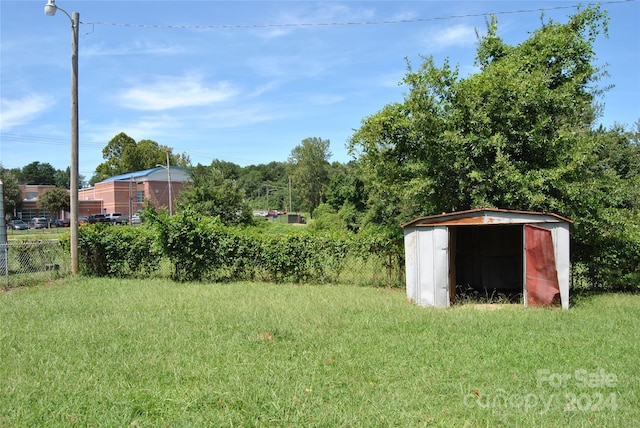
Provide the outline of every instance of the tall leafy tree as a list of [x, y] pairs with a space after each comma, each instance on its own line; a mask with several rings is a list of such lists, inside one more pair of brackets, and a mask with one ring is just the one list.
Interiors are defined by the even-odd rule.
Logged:
[[190, 209], [200, 214], [212, 217], [219, 217], [224, 224], [228, 225], [251, 224], [253, 220], [252, 211], [245, 200], [243, 191], [238, 186], [235, 180], [226, 179], [221, 171], [212, 166], [204, 166], [199, 164], [190, 170], [192, 181], [179, 197], [181, 207]]
[[[68, 167], [64, 170], [57, 170], [55, 176], [55, 186], [70, 189], [70, 168]], [[78, 184], [79, 188], [85, 187], [86, 183], [84, 175], [79, 175], [78, 179], [79, 183]]]
[[507, 46], [497, 35], [497, 22], [493, 18], [488, 24], [487, 34], [480, 38], [476, 61], [481, 71], [467, 78], [459, 78], [458, 71], [447, 62], [441, 67], [436, 66], [432, 58], [426, 58], [417, 71], [410, 65], [403, 81], [410, 89], [403, 103], [388, 105], [380, 112], [366, 119], [350, 141], [350, 151], [359, 155], [365, 178], [378, 204], [397, 207], [393, 217], [404, 220], [415, 215], [483, 206], [544, 210], [564, 210], [561, 187], [578, 166], [571, 163], [592, 153], [593, 148], [587, 135], [595, 118], [597, 89], [593, 86], [602, 76], [602, 70], [593, 64], [595, 57], [592, 45], [597, 35], [606, 28], [606, 16], [597, 6], [580, 11], [565, 24], [547, 23], [519, 46]]
[[190, 160], [187, 154], [173, 154], [173, 149], [169, 147], [161, 145], [154, 141], [150, 140], [141, 140], [137, 142], [125, 133], [120, 133], [110, 140], [103, 150], [103, 157], [106, 161], [96, 166], [96, 172], [90, 181], [90, 185], [113, 176], [135, 171], [153, 168], [157, 165], [166, 165], [168, 153], [170, 165], [174, 165], [186, 167], [190, 164]]
[[348, 230], [357, 231], [362, 224], [362, 218], [367, 206], [367, 196], [364, 187], [364, 183], [358, 176], [353, 162], [345, 164], [338, 162], [332, 162], [330, 172], [330, 181], [327, 192], [326, 201], [337, 214]]
[[240, 176], [241, 170], [242, 168], [238, 165], [234, 163], [222, 160], [217, 159], [212, 162], [211, 166], [216, 169], [222, 173], [224, 178], [232, 180], [238, 180]]
[[5, 215], [12, 216], [22, 209], [22, 199], [18, 181], [16, 176], [19, 171], [5, 169], [0, 164], [0, 179], [3, 183], [3, 194]]
[[[244, 191], [252, 207], [256, 209], [277, 208], [281, 208], [285, 206], [290, 210], [288, 202], [288, 197], [283, 189], [288, 189], [288, 182], [287, 163], [274, 161], [267, 164], [250, 165], [241, 169], [238, 174], [238, 184]], [[293, 198], [293, 205], [299, 208], [299, 200], [294, 193]]]
[[306, 138], [297, 146], [292, 151], [288, 159], [294, 188], [301, 198], [305, 208], [312, 212], [318, 205], [324, 201], [327, 188], [329, 184], [329, 177], [330, 165], [329, 160], [332, 154], [329, 150], [330, 141], [319, 138]]
[[53, 218], [57, 218], [61, 211], [68, 211], [70, 208], [70, 196], [68, 191], [63, 188], [55, 187], [57, 188], [50, 189], [43, 192], [38, 196], [37, 204], [39, 208], [48, 211]]
[[20, 180], [20, 184], [49, 185], [54, 185], [56, 177], [57, 171], [53, 166], [48, 163], [42, 163], [35, 161], [23, 167], [21, 173]]
[[480, 207], [494, 207], [557, 212], [574, 219], [574, 255], [583, 260], [598, 252], [611, 254], [616, 239], [596, 239], [620, 224], [620, 211], [633, 200], [630, 184], [637, 173], [633, 166], [622, 161], [621, 154], [630, 150], [621, 132], [596, 130], [594, 126], [600, 107], [596, 102], [603, 89], [597, 85], [606, 72], [598, 65], [593, 45], [598, 36], [607, 32], [607, 15], [597, 6], [580, 9], [564, 23], [546, 22], [525, 41], [515, 47], [505, 44], [497, 34], [497, 20], [488, 21], [486, 34], [479, 38], [476, 60], [480, 72], [461, 79], [457, 69], [446, 62], [439, 68], [430, 56], [415, 70], [410, 63], [403, 82], [410, 89], [403, 102], [385, 106], [381, 111], [365, 119], [350, 141], [349, 148], [358, 158], [364, 180], [370, 192], [370, 218], [378, 222], [403, 222], [415, 216]]
[[129, 170], [128, 166], [125, 159], [130, 159], [132, 156], [127, 154], [135, 151], [136, 141], [125, 133], [120, 133], [110, 140], [102, 151], [105, 161], [97, 166], [95, 174], [90, 183], [94, 184], [107, 178], [135, 170]]

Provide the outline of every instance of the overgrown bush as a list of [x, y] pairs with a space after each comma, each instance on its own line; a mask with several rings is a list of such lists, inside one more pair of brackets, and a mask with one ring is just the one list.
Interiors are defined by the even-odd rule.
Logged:
[[207, 275], [220, 265], [224, 258], [222, 250], [222, 242], [224, 234], [224, 227], [218, 218], [202, 216], [186, 208], [175, 216], [159, 215], [154, 223], [157, 231], [158, 244], [165, 255], [169, 258], [174, 268], [172, 279], [180, 281], [199, 281], [205, 279]]
[[589, 261], [589, 281], [592, 289], [601, 289], [609, 291], [617, 291], [640, 292], [640, 235], [638, 231], [638, 225], [626, 225], [618, 228], [624, 232], [603, 233], [598, 243], [603, 250], [594, 253]]
[[220, 237], [220, 251], [218, 255], [219, 263], [214, 273], [214, 279], [221, 280], [254, 280], [257, 276], [259, 271], [261, 254], [261, 243], [260, 236], [254, 232], [252, 228], [227, 228], [225, 232]]
[[262, 250], [261, 265], [266, 271], [270, 280], [277, 282], [288, 280], [300, 282], [322, 277], [322, 265], [319, 263], [321, 248], [318, 241], [310, 234], [285, 234], [287, 235], [269, 237], [262, 241]]
[[386, 279], [388, 283], [393, 283], [395, 278], [401, 278], [404, 273], [404, 242], [402, 229], [398, 227], [370, 226], [359, 233], [357, 243], [359, 256], [366, 258], [377, 257], [382, 261], [386, 271]]
[[[392, 271], [398, 268], [402, 258], [402, 245], [397, 242], [398, 236], [385, 229], [371, 229], [362, 236], [343, 231], [314, 231], [290, 228], [278, 233], [269, 233], [264, 226], [246, 228], [225, 226], [215, 218], [201, 216], [191, 210], [186, 210], [172, 217], [164, 215], [157, 216], [155, 222], [158, 235], [157, 243], [174, 267], [173, 279], [181, 281], [202, 280], [247, 280], [262, 279], [275, 282], [336, 282], [349, 259], [374, 257], [384, 261], [388, 279], [392, 276]], [[395, 242], [387, 242], [390, 238]]]
[[79, 229], [78, 240], [78, 247], [81, 271], [87, 275], [125, 277], [148, 276], [158, 268], [161, 255], [154, 246], [155, 234], [152, 230], [144, 227], [133, 228], [113, 226], [97, 223], [90, 225], [84, 225]]
[[337, 282], [348, 263], [357, 260], [376, 260], [375, 265], [385, 267], [387, 284], [396, 283], [401, 276], [393, 276], [402, 271], [402, 246], [397, 233], [386, 229], [368, 229], [366, 233], [356, 234], [345, 231], [313, 231], [306, 228], [285, 228], [271, 234], [266, 226], [250, 227], [232, 227], [223, 225], [218, 218], [204, 216], [187, 209], [173, 216], [157, 212], [147, 217], [149, 227], [117, 227], [100, 224], [82, 226], [79, 238], [79, 248], [83, 273], [100, 276], [137, 276], [151, 273], [158, 266], [163, 255], [172, 266], [171, 279], [179, 281], [266, 280], [276, 282]]

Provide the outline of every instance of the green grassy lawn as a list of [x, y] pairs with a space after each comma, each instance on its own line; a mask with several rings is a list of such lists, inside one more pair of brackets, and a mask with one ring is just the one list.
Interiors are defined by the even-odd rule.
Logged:
[[7, 230], [7, 238], [9, 242], [17, 241], [32, 240], [46, 240], [57, 239], [65, 232], [69, 233], [69, 228], [64, 228], [59, 228], [34, 229], [20, 230]]
[[639, 360], [640, 326], [640, 296], [605, 295], [579, 299], [568, 312], [554, 309], [527, 309], [520, 306], [457, 306], [446, 310], [421, 308], [406, 303], [403, 290], [340, 286], [304, 286], [243, 283], [207, 284], [77, 278], [43, 286], [15, 289], [0, 293], [0, 426], [214, 426], [352, 426], [363, 427], [416, 426], [495, 427], [640, 426], [640, 377]]

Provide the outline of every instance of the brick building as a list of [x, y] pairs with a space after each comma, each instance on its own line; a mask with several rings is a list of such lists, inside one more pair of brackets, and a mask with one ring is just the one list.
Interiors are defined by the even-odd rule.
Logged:
[[[171, 210], [175, 210], [175, 198], [184, 190], [184, 183], [191, 180], [186, 169], [175, 166], [168, 168], [160, 167], [114, 176], [96, 184], [92, 187], [79, 190], [79, 216], [102, 213], [119, 212], [124, 215], [130, 215], [141, 210], [147, 198], [157, 207], [168, 209], [171, 203]], [[100, 201], [100, 207], [90, 206], [82, 207], [88, 201]]]
[[[130, 215], [142, 209], [146, 199], [150, 200], [156, 207], [168, 209], [170, 202], [174, 211], [175, 207], [175, 199], [184, 190], [184, 184], [190, 180], [187, 170], [176, 166], [169, 167], [159, 167], [125, 174], [109, 178], [90, 187], [79, 190], [78, 201], [79, 216], [88, 216], [92, 214], [119, 212], [124, 215]], [[44, 217], [53, 219], [70, 217], [69, 213], [49, 213], [38, 208], [37, 203], [38, 195], [45, 191], [56, 187], [51, 185], [20, 185], [23, 202], [21, 212], [14, 215], [28, 222], [32, 217]]]

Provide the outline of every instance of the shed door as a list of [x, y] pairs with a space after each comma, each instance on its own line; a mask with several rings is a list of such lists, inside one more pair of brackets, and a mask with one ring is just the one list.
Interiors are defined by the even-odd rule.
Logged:
[[534, 306], [550, 305], [559, 294], [559, 285], [554, 252], [554, 248], [552, 234], [550, 230], [539, 227], [528, 225], [524, 225], [525, 237], [526, 277], [526, 289], [527, 305]]

